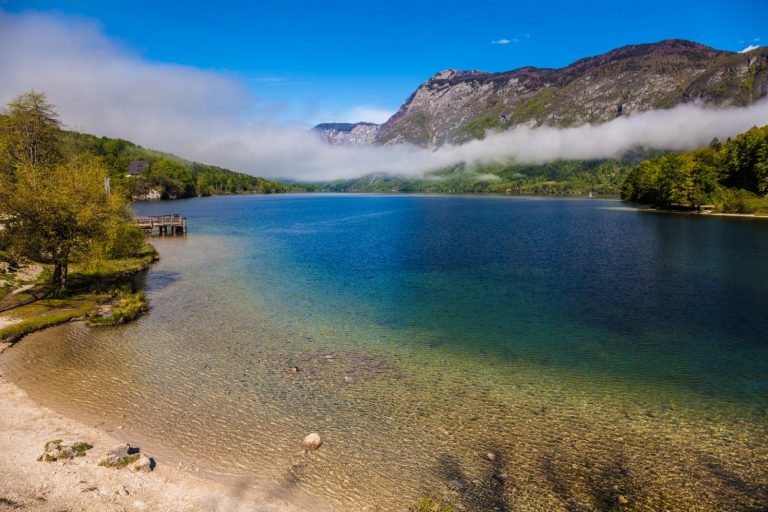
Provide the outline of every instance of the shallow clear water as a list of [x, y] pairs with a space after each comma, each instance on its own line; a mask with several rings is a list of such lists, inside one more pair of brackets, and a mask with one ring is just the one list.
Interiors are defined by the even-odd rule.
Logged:
[[[123, 328], [89, 329], [77, 323], [30, 336], [0, 357], [0, 368], [35, 397], [57, 408], [82, 415], [154, 450], [224, 478], [341, 510], [402, 510], [421, 493], [439, 491], [468, 510], [763, 510], [768, 504], [768, 221], [659, 215], [622, 210], [610, 201], [426, 196], [353, 196], [294, 195], [221, 197], [135, 205], [139, 214], [182, 213], [189, 218], [189, 237], [153, 240], [163, 259], [145, 277], [152, 309], [149, 315]], [[302, 456], [299, 441], [310, 431], [320, 431], [325, 443], [319, 451]]]

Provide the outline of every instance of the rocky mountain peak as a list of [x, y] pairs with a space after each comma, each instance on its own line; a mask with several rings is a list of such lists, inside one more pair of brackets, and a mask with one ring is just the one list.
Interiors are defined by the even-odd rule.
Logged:
[[333, 145], [348, 145], [371, 144], [375, 142], [379, 126], [378, 124], [367, 122], [358, 122], [356, 123], [322, 123], [313, 127], [311, 131], [317, 134], [326, 142]]
[[343, 127], [315, 129], [325, 134], [327, 140], [343, 144], [367, 141], [385, 144], [409, 143], [432, 147], [484, 137], [487, 130], [502, 130], [518, 125], [567, 127], [587, 123], [599, 124], [635, 112], [668, 108], [691, 101], [720, 106], [743, 106], [757, 101], [768, 93], [768, 47], [742, 54], [718, 50], [699, 43], [678, 39], [670, 39], [654, 43], [629, 45], [595, 56], [580, 59], [561, 69], [540, 68], [529, 66], [498, 73], [469, 70], [445, 69], [435, 74], [416, 89], [396, 113], [384, 124], [374, 127], [355, 124]]
[[482, 138], [488, 129], [501, 130], [517, 125], [566, 127], [587, 123], [602, 123], [619, 116], [641, 111], [670, 108], [681, 103], [696, 101], [718, 106], [745, 105], [765, 96], [768, 80], [768, 49], [761, 49], [756, 57], [718, 50], [692, 41], [670, 39], [655, 43], [624, 46], [600, 55], [580, 59], [563, 68], [552, 69], [529, 66], [498, 73], [449, 69], [439, 72], [416, 89], [396, 114], [379, 128], [376, 142], [390, 144], [407, 142], [424, 146], [438, 146], [445, 143], [460, 143], [475, 138]]

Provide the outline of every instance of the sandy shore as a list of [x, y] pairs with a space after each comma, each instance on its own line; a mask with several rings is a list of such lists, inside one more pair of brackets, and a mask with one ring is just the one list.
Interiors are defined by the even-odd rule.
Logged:
[[[107, 450], [121, 442], [105, 432], [64, 417], [49, 409], [37, 404], [22, 390], [0, 375], [0, 510], [71, 511], [97, 512], [145, 510], [156, 511], [250, 511], [289, 512], [304, 510], [277, 498], [259, 494], [249, 489], [237, 489], [201, 479], [186, 471], [164, 465], [162, 460], [158, 460], [156, 469], [148, 474], [133, 473], [126, 469], [118, 470], [99, 467], [96, 462]], [[70, 461], [49, 463], [35, 461], [46, 442], [58, 438], [68, 441], [87, 441], [95, 447], [84, 457], [79, 457]]]

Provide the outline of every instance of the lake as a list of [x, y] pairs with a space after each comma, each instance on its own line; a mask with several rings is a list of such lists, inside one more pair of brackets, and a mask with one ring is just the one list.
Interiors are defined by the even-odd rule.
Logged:
[[[768, 220], [643, 213], [625, 208], [618, 201], [454, 196], [278, 195], [217, 197], [134, 204], [140, 215], [179, 213], [188, 217], [189, 236], [152, 239], [162, 258], [144, 277], [151, 313], [134, 323], [116, 328], [91, 328], [74, 323], [29, 336], [0, 358], [2, 372], [43, 403], [139, 442], [162, 462], [181, 462], [211, 477], [260, 488], [322, 509], [403, 511], [422, 494], [437, 492], [467, 510], [551, 511], [604, 510], [765, 510], [768, 498]], [[317, 452], [300, 453], [302, 437], [315, 430], [324, 440]]]

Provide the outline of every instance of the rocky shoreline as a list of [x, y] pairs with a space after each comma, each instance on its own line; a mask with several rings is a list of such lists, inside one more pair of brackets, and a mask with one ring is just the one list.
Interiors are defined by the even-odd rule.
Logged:
[[[141, 510], [212, 511], [298, 512], [306, 509], [289, 503], [281, 497], [265, 495], [254, 489], [228, 486], [221, 483], [202, 479], [182, 469], [165, 465], [160, 459], [151, 473], [143, 464], [137, 469], [107, 467], [102, 457], [111, 448], [125, 448], [124, 440], [118, 439], [99, 429], [62, 416], [48, 408], [35, 403], [25, 392], [0, 375], [0, 457], [0, 511], [9, 510], [108, 512]], [[48, 462], [38, 459], [45, 448], [49, 454], [54, 451], [67, 455]], [[72, 445], [67, 442], [50, 443], [60, 439], [78, 441], [92, 447], [87, 449], [82, 445], [71, 453], [66, 453]], [[148, 456], [140, 456], [135, 462], [149, 460]]]

